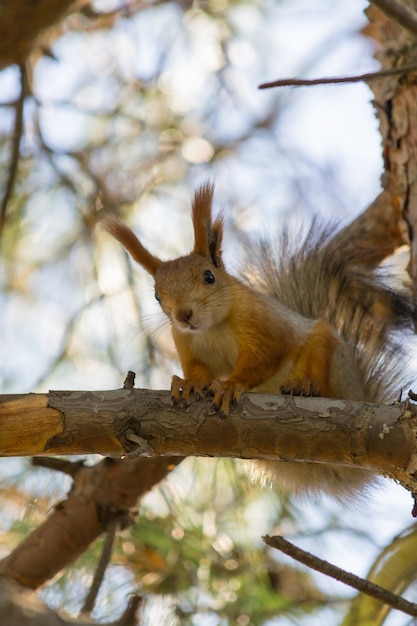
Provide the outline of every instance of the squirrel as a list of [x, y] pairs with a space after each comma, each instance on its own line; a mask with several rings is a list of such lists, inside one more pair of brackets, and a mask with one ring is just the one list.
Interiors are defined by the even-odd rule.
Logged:
[[[397, 376], [401, 366], [398, 356], [401, 352], [394, 331], [410, 322], [412, 317], [411, 297], [388, 286], [373, 268], [369, 268], [352, 246], [343, 245], [343, 233], [336, 237], [324, 229], [315, 234], [314, 225], [305, 240], [290, 257], [288, 236], [282, 237], [282, 256], [265, 244], [252, 253], [257, 279], [237, 279], [226, 270], [222, 257], [223, 218], [212, 218], [213, 185], [207, 182], [195, 192], [192, 207], [194, 246], [191, 254], [164, 262], [147, 250], [132, 231], [117, 216], [107, 216], [102, 225], [154, 279], [156, 299], [169, 320], [173, 337], [183, 371], [183, 377], [172, 376], [171, 401], [184, 407], [208, 394], [212, 396], [212, 409], [224, 418], [244, 392], [281, 393], [374, 402], [392, 401], [393, 391], [398, 393]], [[274, 478], [293, 491], [302, 492], [326, 491], [338, 499], [359, 492], [375, 478], [370, 470], [305, 462], [256, 461], [256, 474]], [[390, 376], [383, 374], [385, 359], [389, 359]]]

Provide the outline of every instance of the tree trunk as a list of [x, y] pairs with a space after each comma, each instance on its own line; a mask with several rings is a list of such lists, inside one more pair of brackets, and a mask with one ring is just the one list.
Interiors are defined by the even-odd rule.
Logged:
[[[383, 186], [390, 203], [386, 210], [389, 215], [394, 210], [398, 211], [399, 219], [403, 218], [408, 226], [408, 232], [404, 232], [405, 238], [409, 233], [411, 241], [412, 257], [410, 271], [414, 287], [414, 299], [417, 304], [417, 240], [413, 235], [417, 230], [417, 126], [414, 122], [417, 118], [417, 88], [415, 80], [416, 70], [368, 82], [375, 96], [374, 103], [377, 116], [379, 118], [384, 164]], [[416, 34], [406, 30], [372, 4], [366, 12], [371, 24], [364, 31], [380, 45], [375, 54], [383, 69], [417, 63], [417, 49], [415, 43]], [[401, 4], [408, 6], [415, 10], [416, 4], [414, 0], [402, 0]]]

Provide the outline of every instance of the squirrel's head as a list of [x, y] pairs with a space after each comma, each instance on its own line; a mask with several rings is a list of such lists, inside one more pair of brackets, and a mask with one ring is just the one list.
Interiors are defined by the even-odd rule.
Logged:
[[212, 201], [214, 188], [211, 183], [206, 183], [195, 192], [192, 208], [192, 215], [194, 231], [194, 248], [190, 254], [170, 261], [163, 261], [151, 254], [140, 242], [134, 233], [117, 217], [109, 216], [104, 219], [103, 227], [122, 244], [132, 257], [137, 262], [153, 276], [155, 283], [155, 296], [163, 310], [170, 319], [174, 327], [181, 332], [197, 333], [206, 331], [213, 326], [222, 322], [227, 316], [231, 306], [230, 289], [227, 289], [231, 279], [224, 268], [221, 252], [223, 229], [223, 222], [220, 216], [212, 222]]

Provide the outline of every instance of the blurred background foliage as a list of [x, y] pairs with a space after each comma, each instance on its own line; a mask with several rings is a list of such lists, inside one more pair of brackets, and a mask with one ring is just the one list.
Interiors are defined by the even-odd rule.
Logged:
[[[226, 211], [226, 262], [234, 270], [249, 237], [280, 228], [283, 223], [308, 221], [317, 212], [327, 220], [342, 222], [359, 213], [378, 194], [381, 169], [378, 133], [366, 85], [265, 92], [256, 90], [259, 83], [284, 76], [358, 73], [374, 68], [372, 43], [361, 35], [365, 2], [287, 0], [127, 1], [100, 0], [73, 4], [69, 13], [32, 41], [29, 2], [0, 4], [0, 173], [0, 191], [4, 195], [12, 177], [13, 154], [18, 146], [17, 173], [7, 207], [3, 201], [0, 271], [0, 391], [6, 393], [84, 388], [101, 389], [120, 386], [128, 369], [136, 371], [138, 387], [166, 388], [178, 366], [165, 322], [154, 300], [150, 280], [97, 225], [101, 209], [119, 212], [154, 252], [166, 258], [187, 252], [191, 247], [190, 199], [196, 186], [208, 178], [216, 180], [216, 208]], [[322, 499], [304, 503], [249, 483], [245, 473], [234, 462], [187, 459], [162, 485], [143, 500], [138, 524], [120, 533], [94, 616], [103, 621], [118, 616], [132, 591], [146, 594], [143, 624], [227, 625], [295, 624], [334, 625], [346, 609], [347, 590], [265, 550], [260, 536], [280, 532], [347, 569], [363, 574], [392, 536], [410, 523], [408, 495], [386, 486], [372, 499], [344, 507]], [[0, 550], [4, 554], [42, 520], [51, 506], [66, 493], [70, 482], [45, 470], [30, 468], [24, 459], [2, 459], [0, 464], [2, 509]], [[78, 613], [100, 552], [100, 541], [71, 568], [41, 593], [49, 605]], [[21, 17], [26, 25], [23, 43], [14, 40]], [[23, 71], [15, 63], [30, 49]], [[23, 131], [15, 123], [21, 106]], [[396, 616], [388, 624], [406, 624]]]

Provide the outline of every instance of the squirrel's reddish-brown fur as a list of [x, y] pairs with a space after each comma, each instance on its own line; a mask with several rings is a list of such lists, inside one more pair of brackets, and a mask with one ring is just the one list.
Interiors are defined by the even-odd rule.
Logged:
[[[213, 187], [207, 183], [196, 192], [193, 203], [194, 249], [189, 255], [165, 262], [152, 255], [139, 241], [132, 231], [116, 217], [107, 217], [103, 225], [154, 278], [156, 297], [171, 323], [172, 333], [183, 370], [183, 378], [173, 376], [171, 390], [173, 402], [188, 406], [193, 396], [198, 400], [208, 392], [213, 396], [213, 408], [225, 417], [244, 391], [314, 395], [352, 400], [376, 400], [376, 365], [372, 365], [370, 356], [380, 363], [383, 348], [389, 349], [388, 334], [395, 321], [396, 309], [406, 311], [408, 303], [365, 269], [354, 265], [357, 259], [350, 259], [343, 263], [343, 249], [338, 253], [329, 238], [299, 252], [298, 262], [280, 274], [278, 263], [271, 262], [271, 251], [263, 252], [259, 266], [264, 284], [258, 289], [230, 275], [224, 267], [221, 250], [223, 226], [221, 218], [212, 221], [211, 211]], [[358, 490], [367, 481], [369, 471], [311, 464], [264, 462], [260, 464], [270, 474], [278, 474], [294, 488], [324, 489], [338, 495], [342, 492]], [[385, 319], [375, 320], [375, 311], [383, 307]], [[302, 290], [317, 289], [318, 280], [322, 281], [318, 295]]]

